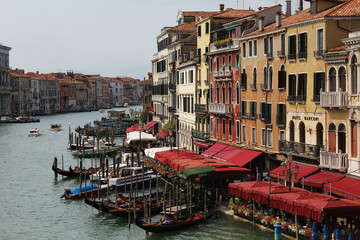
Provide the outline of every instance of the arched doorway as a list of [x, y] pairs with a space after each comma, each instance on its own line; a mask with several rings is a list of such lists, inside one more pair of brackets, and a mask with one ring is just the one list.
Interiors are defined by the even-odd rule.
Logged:
[[317, 146], [318, 146], [322, 147], [323, 145], [323, 127], [321, 123], [318, 123], [316, 127], [316, 140]]
[[299, 125], [299, 142], [301, 143], [299, 148], [299, 152], [301, 153], [305, 153], [305, 124], [302, 122], [300, 122]]
[[289, 131], [290, 129], [289, 134], [290, 136], [289, 137], [290, 141], [294, 142], [294, 130], [295, 130], [294, 126], [294, 122], [292, 121], [290, 121], [289, 126]]
[[338, 131], [338, 149], [339, 153], [341, 151], [342, 153], [346, 153], [346, 128], [344, 124], [342, 122], [339, 126]]
[[328, 151], [331, 152], [336, 152], [336, 127], [334, 123], [330, 123], [328, 130]]

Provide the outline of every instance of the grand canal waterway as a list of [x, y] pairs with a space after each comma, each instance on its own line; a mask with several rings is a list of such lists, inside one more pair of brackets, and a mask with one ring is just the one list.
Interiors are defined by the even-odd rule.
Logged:
[[[94, 111], [83, 113], [71, 113], [40, 117], [41, 121], [37, 123], [15, 124], [0, 124], [0, 239], [187, 239], [273, 239], [273, 233], [259, 230], [253, 231], [251, 224], [242, 222], [222, 213], [216, 218], [212, 218], [205, 223], [180, 232], [161, 234], [152, 234], [146, 235], [144, 231], [132, 223], [130, 231], [126, 219], [118, 218], [102, 212], [88, 206], [81, 200], [65, 200], [59, 198], [65, 188], [78, 186], [79, 181], [75, 179], [68, 179], [60, 177], [56, 180], [51, 168], [54, 157], [59, 159], [58, 165], [61, 166], [61, 157], [63, 153], [65, 168], [76, 165], [76, 161], [67, 149], [68, 137], [68, 124], [70, 123], [72, 129], [105, 116], [107, 114]], [[64, 129], [59, 132], [52, 132], [48, 130], [51, 123], [61, 123]], [[39, 127], [42, 135], [38, 137], [27, 137], [28, 130]], [[84, 166], [89, 167], [91, 161], [86, 161]]]

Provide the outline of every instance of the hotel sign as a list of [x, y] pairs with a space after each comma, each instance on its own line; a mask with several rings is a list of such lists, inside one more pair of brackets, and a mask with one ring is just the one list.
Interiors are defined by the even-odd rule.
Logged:
[[[305, 116], [304, 115], [303, 120], [308, 121], [319, 121], [319, 117], [315, 117]], [[292, 116], [292, 120], [302, 120], [301, 117], [302, 116]]]

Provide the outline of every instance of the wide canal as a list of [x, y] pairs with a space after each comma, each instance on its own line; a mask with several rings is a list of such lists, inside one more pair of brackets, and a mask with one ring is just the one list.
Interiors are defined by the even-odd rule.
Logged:
[[[59, 159], [58, 165], [61, 166], [61, 158], [63, 153], [65, 168], [76, 165], [76, 161], [67, 149], [68, 137], [68, 126], [69, 122], [72, 129], [106, 116], [106, 113], [92, 112], [60, 114], [40, 117], [41, 121], [37, 123], [15, 124], [0, 124], [0, 222], [0, 239], [157, 239], [258, 239], [273, 239], [273, 233], [259, 230], [252, 230], [252, 225], [235, 219], [231, 216], [221, 213], [217, 217], [212, 218], [205, 223], [182, 231], [163, 234], [147, 234], [133, 223], [129, 231], [126, 219], [118, 218], [108, 214], [100, 212], [88, 206], [81, 200], [65, 200], [59, 198], [65, 188], [78, 186], [79, 181], [75, 179], [67, 179], [60, 176], [56, 180], [51, 167], [55, 156]], [[50, 133], [49, 128], [51, 123], [61, 123], [63, 131]], [[41, 131], [41, 137], [28, 137], [29, 130], [38, 127]], [[89, 167], [91, 161], [86, 161], [84, 166]]]

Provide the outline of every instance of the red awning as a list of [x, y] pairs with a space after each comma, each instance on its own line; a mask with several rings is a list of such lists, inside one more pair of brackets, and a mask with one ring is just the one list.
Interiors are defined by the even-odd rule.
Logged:
[[214, 155], [228, 146], [229, 145], [227, 145], [220, 143], [215, 143], [214, 145], [202, 153], [202, 155], [207, 157], [211, 156], [210, 157]]
[[248, 174], [252, 172], [251, 170], [245, 168], [235, 167], [213, 167], [215, 171], [215, 173], [213, 177], [216, 179], [238, 179], [242, 179], [244, 175]]
[[358, 180], [347, 177], [344, 178], [338, 181], [334, 182], [331, 183], [331, 190], [330, 189], [330, 183], [324, 184], [324, 185], [323, 189], [327, 191], [344, 197], [347, 198], [355, 200], [360, 200], [360, 190], [359, 192], [360, 186], [360, 181]]
[[[294, 178], [294, 182], [298, 182], [302, 177], [306, 177], [320, 170], [320, 168], [318, 167], [307, 165], [299, 163], [296, 163], [299, 167], [299, 171], [295, 179]], [[277, 179], [278, 175], [280, 179], [287, 180], [288, 178], [288, 176], [283, 176], [282, 170], [280, 165], [279, 167], [274, 169], [271, 171], [270, 172], [270, 176]], [[289, 163], [286, 164], [286, 169], [285, 174], [287, 173], [289, 165]], [[291, 162], [291, 166], [293, 167], [295, 165], [295, 162]]]
[[257, 157], [261, 154], [262, 154], [262, 152], [249, 150], [245, 149], [243, 149], [239, 151], [237, 155], [234, 156], [228, 160], [227, 161], [237, 165], [241, 167], [245, 166], [248, 163]]
[[209, 144], [203, 143], [198, 141], [194, 141], [193, 144], [203, 148], [208, 148], [209, 146]]
[[165, 137], [169, 135], [169, 133], [167, 132], [160, 132], [156, 134], [156, 137], [159, 138], [163, 139]]
[[315, 187], [322, 188], [324, 183], [334, 182], [339, 180], [345, 177], [345, 175], [336, 174], [336, 173], [325, 172], [321, 171], [304, 179], [304, 185], [311, 186]]
[[155, 121], [151, 121], [145, 125], [145, 129], [148, 129], [152, 127], [156, 124], [158, 123]]

